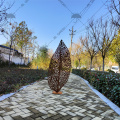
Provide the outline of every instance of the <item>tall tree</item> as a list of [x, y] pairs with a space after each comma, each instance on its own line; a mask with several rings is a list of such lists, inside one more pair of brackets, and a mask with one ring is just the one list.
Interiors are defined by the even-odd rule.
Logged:
[[[103, 22], [102, 17], [100, 21], [98, 21], [90, 26], [92, 31], [91, 31], [93, 35], [93, 36], [96, 41], [98, 48], [101, 53], [103, 61], [103, 72], [104, 70], [104, 64], [105, 58], [108, 52], [113, 41], [116, 34], [116, 29], [113, 24], [111, 24], [107, 21]], [[98, 30], [95, 30], [96, 29]]]
[[[25, 51], [25, 59], [26, 57], [26, 52], [28, 45], [29, 42], [30, 44], [30, 39], [32, 35], [32, 33], [28, 28], [26, 23], [24, 22], [26, 21], [22, 21], [21, 24], [20, 22], [18, 27], [16, 27], [14, 34], [14, 41], [18, 42], [17, 43], [17, 46], [20, 48], [21, 52], [22, 54], [23, 52], [23, 48]], [[21, 63], [22, 61], [22, 56], [21, 58]]]
[[92, 65], [93, 59], [98, 52], [99, 51], [97, 45], [96, 41], [94, 40], [91, 34], [89, 34], [89, 31], [87, 37], [83, 39], [84, 38], [81, 38], [81, 42], [83, 46], [84, 46], [90, 57], [91, 62], [90, 65], [90, 71], [92, 69]]
[[34, 36], [32, 37], [31, 38], [31, 43], [30, 41], [29, 45], [32, 49], [32, 59], [34, 59], [35, 55], [35, 51], [37, 46], [37, 42], [35, 41], [37, 38], [38, 37]]
[[32, 47], [32, 42], [31, 38], [32, 34], [32, 31], [28, 30], [26, 35], [24, 45], [25, 57], [26, 59], [26, 55], [27, 49], [30, 50], [28, 49]]
[[18, 27], [16, 27], [14, 34], [14, 40], [17, 41], [17, 44], [20, 48], [22, 53], [23, 51], [23, 47], [26, 47], [32, 34], [33, 33], [29, 30], [28, 29], [27, 25], [24, 20], [23, 22], [22, 20], [21, 24], [20, 22]]

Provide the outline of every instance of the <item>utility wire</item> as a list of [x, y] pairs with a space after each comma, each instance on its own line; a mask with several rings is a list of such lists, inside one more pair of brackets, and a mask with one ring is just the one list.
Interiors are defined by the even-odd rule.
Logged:
[[87, 5], [80, 13], [80, 14], [82, 17], [84, 13], [85, 14], [91, 6], [95, 0], [90, 0], [90, 1]]
[[[64, 31], [71, 23], [71, 21], [72, 23], [74, 19], [73, 19], [63, 28], [65, 28]], [[49, 42], [47, 46], [49, 46], [49, 44], [55, 40], [56, 39], [52, 40]]]
[[[85, 14], [92, 4], [95, 0], [90, 0], [90, 1], [87, 5], [80, 13], [81, 15]], [[58, 0], [67, 10], [68, 8], [68, 12], [69, 10], [71, 14], [72, 13], [73, 14], [69, 8], [62, 2], [64, 1]], [[68, 25], [66, 25], [65, 30], [67, 27], [74, 19], [73, 20], [72, 19]], [[77, 23], [77, 20], [78, 20], [83, 24], [78, 18], [76, 21], [73, 26]], [[52, 40], [48, 43], [48, 47], [50, 43], [55, 40], [56, 39]]]
[[65, 4], [62, 0], [58, 0], [69, 12], [73, 14], [72, 12]]
[[103, 3], [103, 4], [92, 16], [85, 24], [91, 20], [102, 8], [105, 4], [105, 3], [109, 1], [107, 0], [107, 1]]
[[[90, 19], [85, 22], [80, 28], [84, 26], [86, 27], [85, 23], [86, 24], [87, 23], [97, 14], [108, 1], [109, 0], [106, 0], [100, 8], [92, 15]], [[105, 13], [108, 14], [110, 12]], [[104, 14], [103, 16], [105, 16]], [[76, 33], [78, 33], [77, 31]]]

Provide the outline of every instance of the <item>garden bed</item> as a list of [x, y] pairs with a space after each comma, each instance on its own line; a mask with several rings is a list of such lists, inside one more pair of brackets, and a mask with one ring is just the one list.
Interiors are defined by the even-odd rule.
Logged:
[[36, 81], [44, 79], [44, 77], [48, 76], [47, 75], [47, 71], [43, 70], [26, 69], [10, 68], [12, 69], [4, 68], [0, 68], [0, 96], [2, 96], [4, 94], [11, 93], [9, 92], [14, 92], [22, 87], [22, 86], [27, 85]]
[[93, 71], [85, 70], [73, 69], [72, 72], [73, 73], [80, 76], [85, 79], [96, 89], [109, 99], [119, 107], [120, 107], [120, 74], [105, 72]]

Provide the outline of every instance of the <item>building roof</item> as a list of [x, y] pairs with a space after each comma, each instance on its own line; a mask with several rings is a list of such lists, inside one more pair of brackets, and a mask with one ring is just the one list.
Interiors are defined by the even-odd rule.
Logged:
[[[10, 49], [10, 47], [4, 46], [5, 45], [0, 45], [0, 47], [8, 49]], [[19, 54], [23, 54], [19, 52], [18, 51], [18, 50], [11, 48], [12, 51], [13, 50], [19, 53]]]
[[[6, 48], [9, 49], [11, 49], [9, 47], [2, 45], [0, 45], [0, 47]], [[13, 50], [15, 51], [19, 51], [15, 49]], [[13, 49], [14, 48], [11, 48], [12, 51]]]

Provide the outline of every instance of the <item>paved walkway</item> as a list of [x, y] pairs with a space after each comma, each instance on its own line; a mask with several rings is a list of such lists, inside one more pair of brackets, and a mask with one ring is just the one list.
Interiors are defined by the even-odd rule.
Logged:
[[63, 94], [61, 95], [54, 95], [50, 89], [47, 83], [47, 80], [40, 81], [32, 85], [31, 85], [3, 101], [1, 102], [0, 103], [0, 120], [51, 120], [120, 120], [120, 116], [118, 115], [104, 102], [86, 85], [84, 81], [77, 76], [73, 74], [71, 74], [69, 80], [65, 86], [62, 89]]

